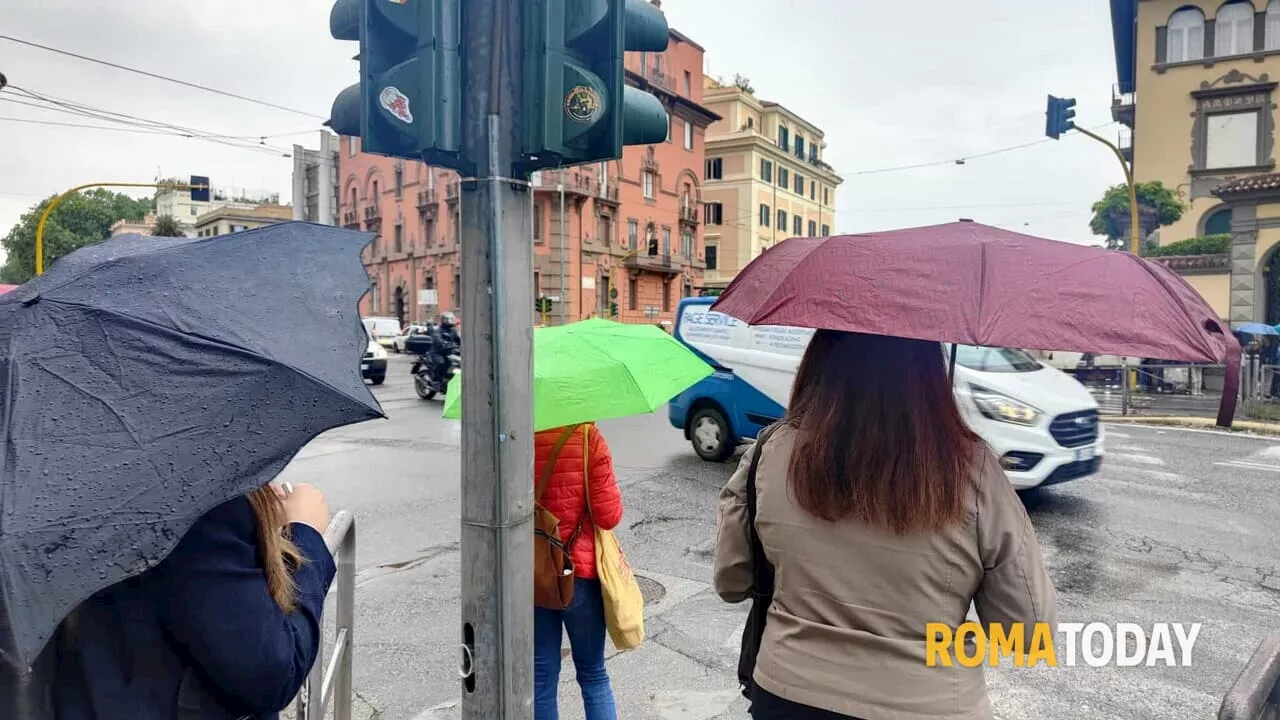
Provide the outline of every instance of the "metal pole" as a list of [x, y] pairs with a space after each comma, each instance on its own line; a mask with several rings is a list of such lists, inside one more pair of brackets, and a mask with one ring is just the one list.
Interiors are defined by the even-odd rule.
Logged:
[[558, 188], [559, 195], [560, 259], [560, 299], [559, 305], [560, 324], [564, 325], [567, 321], [566, 311], [567, 299], [566, 275], [567, 249], [567, 230], [565, 224], [565, 206], [564, 169], [560, 169]]
[[43, 275], [43, 232], [46, 224], [54, 209], [68, 196], [85, 189], [99, 187], [138, 187], [184, 189], [207, 189], [206, 186], [168, 183], [134, 183], [112, 182], [95, 182], [74, 187], [57, 196], [47, 205], [37, 224], [34, 246], [35, 263], [35, 275]]
[[1120, 150], [1111, 142], [1094, 133], [1083, 128], [1075, 127], [1077, 131], [1103, 144], [1112, 150], [1122, 167], [1125, 176], [1128, 191], [1130, 210], [1130, 252], [1135, 256], [1140, 254], [1140, 234], [1139, 211], [1134, 177], [1131, 169]]
[[519, 139], [520, 106], [517, 86], [521, 73], [521, 4], [515, 0], [470, 0], [462, 5], [464, 85], [463, 130], [464, 157], [475, 158], [475, 177], [464, 177], [461, 186], [462, 288], [469, 316], [467, 353], [463, 353], [461, 527], [461, 717], [465, 720], [533, 720], [533, 585], [532, 478], [533, 474], [532, 369], [532, 318], [527, 303], [532, 294], [533, 250], [526, 238], [531, 224], [532, 204], [527, 172], [516, 173], [514, 167]]

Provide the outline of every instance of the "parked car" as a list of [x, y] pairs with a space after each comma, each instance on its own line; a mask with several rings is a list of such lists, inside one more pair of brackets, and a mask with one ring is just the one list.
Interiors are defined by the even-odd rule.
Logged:
[[373, 316], [362, 319], [364, 324], [374, 341], [385, 348], [391, 348], [395, 338], [401, 334], [401, 326], [399, 321], [396, 317]]
[[402, 353], [406, 352], [407, 341], [413, 336], [418, 335], [424, 335], [429, 333], [429, 327], [422, 325], [409, 325], [404, 329], [402, 333], [394, 338], [392, 344], [392, 350], [397, 353]]
[[386, 377], [388, 360], [388, 352], [370, 336], [368, 347], [361, 361], [361, 368], [363, 379], [370, 381], [374, 385], [380, 385], [384, 383]]

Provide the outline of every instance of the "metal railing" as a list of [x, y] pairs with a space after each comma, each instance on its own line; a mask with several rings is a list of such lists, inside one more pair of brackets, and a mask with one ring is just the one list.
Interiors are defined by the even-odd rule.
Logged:
[[1218, 720], [1280, 720], [1280, 636], [1271, 636], [1262, 641], [1241, 673], [1226, 693], [1217, 715]]
[[334, 646], [331, 657], [326, 664], [323, 643], [306, 682], [295, 701], [295, 720], [322, 720], [332, 700], [334, 720], [351, 720], [354, 695], [352, 670], [353, 646], [356, 535], [354, 517], [349, 511], [340, 511], [333, 518], [324, 534], [326, 545], [335, 558], [337, 569], [335, 588], [337, 596], [334, 609], [336, 617]]

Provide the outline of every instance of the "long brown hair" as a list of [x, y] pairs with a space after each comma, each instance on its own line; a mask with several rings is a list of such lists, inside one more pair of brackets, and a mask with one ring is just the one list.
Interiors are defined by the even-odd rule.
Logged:
[[852, 517], [900, 535], [936, 531], [963, 521], [972, 481], [972, 465], [981, 441], [965, 424], [956, 406], [940, 343], [885, 336], [825, 330], [816, 331], [798, 368], [785, 421], [799, 432], [789, 463], [789, 485], [796, 502], [812, 515], [831, 521]]
[[247, 496], [256, 518], [260, 555], [265, 571], [269, 593], [278, 606], [287, 614], [296, 610], [296, 586], [290, 569], [300, 566], [304, 559], [299, 549], [284, 533], [286, 522], [283, 503], [273, 488], [268, 486], [250, 492]]

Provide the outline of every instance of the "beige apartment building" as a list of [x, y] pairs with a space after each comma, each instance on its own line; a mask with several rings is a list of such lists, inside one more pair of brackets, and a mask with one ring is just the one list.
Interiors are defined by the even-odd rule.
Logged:
[[1113, 117], [1124, 125], [1120, 147], [1130, 159], [1137, 182], [1158, 181], [1176, 192], [1188, 209], [1179, 222], [1158, 231], [1159, 245], [1207, 235], [1230, 235], [1226, 253], [1155, 258], [1184, 276], [1223, 318], [1232, 322], [1280, 323], [1280, 176], [1277, 172], [1276, 133], [1277, 82], [1280, 78], [1280, 0], [1110, 0], [1118, 81], [1113, 93]]
[[710, 289], [724, 288], [751, 259], [781, 241], [794, 236], [826, 236], [835, 228], [834, 195], [843, 180], [824, 159], [826, 147], [823, 131], [779, 103], [760, 100], [751, 90], [705, 77], [702, 103], [720, 118], [707, 128], [703, 192], [706, 270], [703, 287]]

